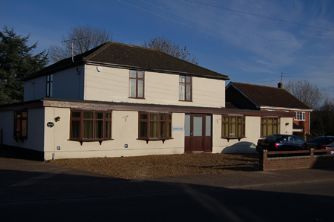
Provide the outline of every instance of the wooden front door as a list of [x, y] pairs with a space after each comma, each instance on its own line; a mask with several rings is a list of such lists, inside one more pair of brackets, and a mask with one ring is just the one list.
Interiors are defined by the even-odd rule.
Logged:
[[185, 152], [187, 153], [199, 151], [206, 152], [211, 152], [212, 150], [212, 116], [207, 114], [186, 114], [185, 117]]

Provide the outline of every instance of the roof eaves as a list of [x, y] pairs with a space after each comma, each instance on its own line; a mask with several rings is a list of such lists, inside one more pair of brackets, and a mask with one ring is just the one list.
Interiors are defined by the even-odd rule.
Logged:
[[247, 99], [258, 109], [260, 109], [260, 106], [251, 99], [244, 93], [238, 88], [232, 83], [234, 82], [230, 82], [228, 86], [229, 87], [233, 87], [235, 89]]
[[169, 70], [161, 69], [149, 68], [151, 69], [143, 68], [138, 66], [128, 65], [118, 64], [112, 63], [102, 62], [91, 60], [85, 60], [85, 63], [89, 65], [89, 64], [94, 65], [99, 65], [109, 67], [119, 68], [136, 69], [148, 71], [164, 73], [180, 74], [189, 75], [206, 78], [215, 79], [228, 80], [228, 77], [224, 76], [226, 75], [219, 74], [218, 75], [218, 72], [216, 76], [210, 75], [202, 75], [200, 74], [187, 72], [175, 70]]

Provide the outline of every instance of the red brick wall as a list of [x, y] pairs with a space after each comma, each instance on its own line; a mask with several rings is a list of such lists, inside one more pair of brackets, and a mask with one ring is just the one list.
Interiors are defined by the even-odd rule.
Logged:
[[277, 157], [268, 158], [267, 156], [267, 152], [264, 152], [262, 159], [260, 156], [260, 169], [264, 171], [284, 170], [289, 169], [297, 169], [320, 168], [333, 168], [334, 166], [334, 155], [322, 155], [318, 156], [313, 154], [305, 156]]
[[305, 116], [304, 127], [304, 133], [306, 134], [310, 134], [310, 112], [305, 112]]

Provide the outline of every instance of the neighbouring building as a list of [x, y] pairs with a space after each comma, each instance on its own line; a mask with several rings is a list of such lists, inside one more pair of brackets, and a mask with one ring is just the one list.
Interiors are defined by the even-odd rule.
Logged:
[[25, 148], [41, 155], [43, 159], [107, 157], [165, 154], [180, 154], [190, 152], [209, 152], [218, 153], [228, 151], [254, 151], [254, 145], [260, 137], [275, 132], [291, 134], [293, 130], [293, 114], [280, 109], [225, 108], [225, 83], [227, 76], [179, 59], [158, 51], [119, 43], [106, 43], [85, 53], [57, 62], [30, 76], [24, 81], [24, 102], [15, 104], [0, 106], [0, 143], [10, 147]]
[[[294, 115], [293, 124], [293, 134], [298, 135], [305, 137], [310, 134], [310, 116], [312, 109], [300, 101], [287, 91], [283, 87], [282, 83], [278, 83], [278, 88], [260, 85], [255, 85], [246, 83], [230, 82], [226, 88], [226, 101], [230, 104], [235, 108], [242, 109], [260, 110], [273, 111], [280, 111], [292, 113]], [[275, 121], [274, 119], [272, 120], [268, 120], [270, 123]], [[265, 124], [263, 119], [262, 126], [266, 125]], [[276, 133], [279, 131], [269, 132], [270, 133]], [[266, 129], [262, 129], [263, 134]]]

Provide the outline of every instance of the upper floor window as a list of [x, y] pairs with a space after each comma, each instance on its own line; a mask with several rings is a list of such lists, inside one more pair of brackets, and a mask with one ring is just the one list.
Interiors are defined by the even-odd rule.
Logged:
[[192, 78], [193, 77], [189, 76], [180, 75], [179, 78], [179, 100], [182, 101], [192, 101]]
[[161, 140], [170, 139], [171, 137], [171, 114], [169, 113], [157, 113], [143, 112], [139, 112], [139, 120], [138, 135], [139, 139], [150, 140]]
[[144, 80], [145, 75], [144, 71], [142, 71], [130, 70], [129, 76], [130, 94], [130, 98], [139, 98], [143, 99], [144, 97]]
[[53, 74], [50, 74], [46, 76], [46, 97], [52, 97], [53, 85]]
[[275, 134], [279, 134], [280, 132], [279, 122], [279, 118], [275, 117], [264, 117], [262, 118], [261, 119], [261, 137], [264, 137], [269, 136]]
[[301, 121], [305, 121], [305, 112], [296, 112], [295, 119]]
[[243, 116], [222, 116], [222, 138], [228, 138], [226, 139], [236, 138], [240, 139], [245, 137], [245, 117]]
[[27, 111], [19, 111], [14, 113], [14, 137], [15, 139], [19, 139], [23, 140], [27, 138], [28, 128], [28, 115]]
[[111, 112], [99, 111], [85, 111], [75, 110], [71, 111], [70, 132], [70, 139], [79, 141], [83, 142], [84, 141], [96, 141], [111, 140]]

